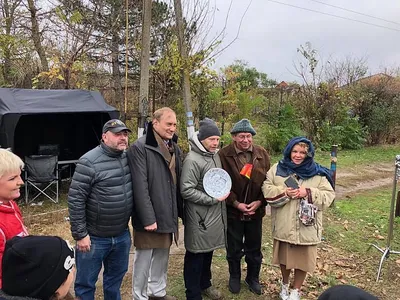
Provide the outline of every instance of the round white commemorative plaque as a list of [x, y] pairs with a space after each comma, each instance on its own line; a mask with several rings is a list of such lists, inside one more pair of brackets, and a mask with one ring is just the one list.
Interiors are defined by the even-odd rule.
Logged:
[[208, 170], [204, 176], [203, 181], [203, 186], [205, 190], [208, 195], [214, 198], [219, 198], [229, 193], [231, 189], [232, 183], [231, 179], [228, 173], [224, 170], [220, 168], [213, 168]]

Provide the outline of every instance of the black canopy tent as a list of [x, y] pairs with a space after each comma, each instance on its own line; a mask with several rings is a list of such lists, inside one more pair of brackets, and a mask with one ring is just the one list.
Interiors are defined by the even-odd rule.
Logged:
[[77, 159], [87, 151], [99, 144], [103, 124], [113, 118], [118, 118], [119, 112], [113, 107], [107, 104], [99, 92], [80, 90], [33, 90], [0, 88], [0, 148], [12, 148], [14, 152], [22, 158], [29, 155], [37, 154], [40, 145], [59, 145], [59, 160], [72, 160]]

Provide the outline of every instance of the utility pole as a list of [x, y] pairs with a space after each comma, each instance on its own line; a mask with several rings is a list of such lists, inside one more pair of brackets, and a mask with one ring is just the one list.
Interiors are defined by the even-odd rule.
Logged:
[[[225, 101], [227, 85], [226, 80], [225, 78], [222, 78], [222, 93], [224, 101], [222, 102], [222, 107], [221, 114], [222, 118], [221, 127], [221, 136], [225, 135], [224, 134], [225, 128], [225, 107], [224, 100]], [[223, 146], [223, 141], [221, 141], [220, 146], [221, 150]]]
[[143, 0], [142, 25], [142, 40], [141, 59], [140, 78], [139, 101], [138, 134], [138, 138], [142, 136], [144, 132], [146, 119], [148, 115], [149, 103], [149, 79], [150, 57], [150, 34], [151, 20], [152, 0]]
[[176, 22], [178, 37], [179, 45], [179, 49], [181, 57], [183, 63], [182, 72], [182, 79], [183, 99], [185, 106], [187, 121], [187, 130], [188, 140], [194, 133], [193, 113], [191, 109], [191, 103], [190, 80], [190, 76], [188, 68], [188, 51], [184, 35], [184, 27], [182, 11], [182, 5], [181, 0], [174, 0], [174, 5]]

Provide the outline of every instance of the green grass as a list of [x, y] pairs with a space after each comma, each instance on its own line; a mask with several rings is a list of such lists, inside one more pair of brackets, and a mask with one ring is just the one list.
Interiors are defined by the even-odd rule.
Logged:
[[[384, 163], [394, 161], [396, 155], [400, 154], [400, 144], [393, 145], [383, 145], [368, 147], [362, 149], [356, 150], [338, 150], [337, 155], [337, 168], [349, 168], [360, 165], [366, 165], [379, 162]], [[325, 151], [316, 151], [315, 157], [315, 161], [326, 167], [330, 167], [331, 162], [330, 157], [331, 152]], [[271, 163], [276, 163], [282, 158], [282, 154], [277, 155], [271, 155]]]
[[[336, 247], [344, 249], [348, 251], [362, 253], [366, 251], [370, 243], [377, 243], [382, 247], [386, 247], [386, 243], [388, 228], [388, 224], [392, 194], [392, 187], [388, 188], [381, 188], [365, 193], [359, 194], [353, 198], [337, 201], [335, 207], [331, 208], [325, 216], [325, 236], [326, 240]], [[392, 244], [394, 247], [400, 250], [400, 218], [395, 218], [394, 227], [394, 236]]]
[[[350, 168], [359, 164], [366, 165], [374, 163], [380, 162], [384, 163], [394, 161], [396, 155], [400, 154], [400, 144], [394, 145], [382, 145], [378, 146], [366, 147], [362, 149], [356, 150], [339, 150], [337, 154], [337, 161], [338, 167], [345, 168]], [[315, 160], [323, 165], [328, 166], [330, 165], [330, 152], [317, 152]]]

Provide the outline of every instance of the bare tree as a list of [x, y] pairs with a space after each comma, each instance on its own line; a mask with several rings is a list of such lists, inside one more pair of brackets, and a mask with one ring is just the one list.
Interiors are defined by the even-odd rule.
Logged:
[[325, 73], [326, 81], [334, 84], [339, 87], [346, 85], [350, 85], [354, 83], [358, 80], [366, 75], [368, 70], [367, 61], [367, 57], [357, 58], [350, 56], [348, 56], [343, 60], [336, 59], [327, 61], [325, 68]]
[[317, 50], [313, 48], [310, 42], [306, 42], [304, 46], [302, 44], [297, 50], [301, 58], [296, 65], [294, 63], [294, 67], [296, 75], [302, 79], [304, 85], [311, 89], [315, 89], [318, 85], [323, 79], [323, 70], [324, 66], [321, 59], [318, 55]]
[[31, 27], [31, 33], [33, 42], [36, 50], [40, 59], [42, 70], [47, 72], [49, 69], [48, 61], [47, 60], [45, 51], [42, 45], [42, 38], [39, 27], [39, 23], [37, 17], [37, 13], [38, 11], [35, 4], [34, 0], [27, 0], [28, 2], [28, 8], [30, 13]]
[[7, 44], [3, 46], [3, 61], [4, 59], [3, 68], [3, 75], [5, 83], [9, 86], [12, 82], [12, 52], [14, 40], [13, 35], [13, 27], [16, 17], [17, 8], [21, 5], [22, 0], [2, 0], [1, 7], [2, 17], [4, 21], [4, 28], [5, 44]]

